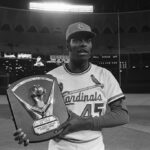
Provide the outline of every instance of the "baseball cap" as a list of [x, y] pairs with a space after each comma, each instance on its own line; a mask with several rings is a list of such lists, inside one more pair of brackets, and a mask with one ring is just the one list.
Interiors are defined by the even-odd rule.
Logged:
[[77, 22], [75, 23], [74, 23], [68, 26], [67, 30], [66, 31], [66, 40], [67, 40], [72, 37], [80, 33], [84, 33], [88, 35], [88, 36], [92, 38], [95, 37], [96, 34], [93, 32], [92, 31], [90, 26], [82, 22]]

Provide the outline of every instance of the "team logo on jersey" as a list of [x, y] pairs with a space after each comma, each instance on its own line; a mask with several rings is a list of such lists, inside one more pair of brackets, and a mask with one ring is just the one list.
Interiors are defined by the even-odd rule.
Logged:
[[92, 73], [91, 77], [92, 81], [97, 85], [98, 85], [103, 89], [104, 88], [104, 84], [100, 83], [98, 80], [97, 78], [96, 80], [96, 78]]
[[72, 91], [67, 91], [63, 93], [63, 95], [65, 102], [66, 105], [70, 105], [75, 103], [78, 102], [85, 102], [96, 101], [94, 102], [98, 101], [102, 101], [102, 96], [100, 90], [100, 86], [96, 85], [92, 85], [94, 86], [91, 86], [80, 89]]
[[96, 84], [94, 85], [83, 88], [78, 89], [73, 91], [67, 91], [63, 92], [63, 95], [65, 102], [66, 105], [70, 105], [75, 103], [78, 102], [85, 102], [96, 101], [94, 102], [98, 101], [102, 101], [103, 97], [102, 99], [102, 90], [100, 90], [104, 88], [104, 85], [97, 80], [94, 75], [91, 75], [91, 77], [92, 81]]

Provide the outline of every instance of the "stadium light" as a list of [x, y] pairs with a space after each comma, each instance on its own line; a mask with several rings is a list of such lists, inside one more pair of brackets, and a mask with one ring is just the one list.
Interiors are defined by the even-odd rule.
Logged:
[[29, 5], [29, 9], [40, 10], [48, 11], [59, 12], [88, 12], [92, 13], [93, 11], [93, 6], [91, 5], [76, 5], [64, 3], [58, 2], [60, 3], [49, 2], [45, 3], [47, 2], [40, 3], [34, 2], [30, 2]]

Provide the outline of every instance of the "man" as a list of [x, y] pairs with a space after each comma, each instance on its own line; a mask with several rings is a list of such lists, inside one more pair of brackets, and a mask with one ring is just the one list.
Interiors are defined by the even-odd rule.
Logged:
[[[66, 33], [67, 48], [68, 48], [70, 60], [69, 63], [59, 67], [47, 73], [56, 77], [60, 85], [65, 104], [68, 109], [69, 114], [69, 118], [66, 123], [58, 128], [64, 130], [54, 139], [50, 140], [49, 145], [49, 150], [75, 150], [87, 150], [87, 148], [90, 150], [104, 150], [104, 146], [102, 132], [101, 132], [103, 128], [108, 128], [117, 126], [125, 124], [129, 122], [129, 118], [128, 111], [125, 104], [125, 97], [117, 81], [114, 77], [111, 72], [104, 68], [95, 65], [89, 62], [89, 59], [91, 55], [92, 45], [92, 39], [96, 36], [91, 30], [90, 26], [86, 24], [81, 22], [77, 22], [70, 25], [67, 30]], [[20, 130], [15, 133], [15, 135], [17, 140], [22, 143], [28, 144], [28, 139], [26, 140], [24, 132]]]

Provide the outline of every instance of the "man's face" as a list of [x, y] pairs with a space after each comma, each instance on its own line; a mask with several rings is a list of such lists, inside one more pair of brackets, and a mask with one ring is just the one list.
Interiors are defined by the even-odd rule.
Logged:
[[69, 49], [70, 59], [78, 61], [87, 60], [89, 59], [91, 55], [92, 43], [91, 38], [90, 38], [85, 35], [79, 35], [77, 36], [76, 36], [72, 38], [71, 39], [69, 45]]

